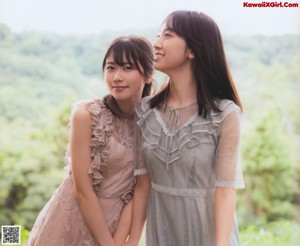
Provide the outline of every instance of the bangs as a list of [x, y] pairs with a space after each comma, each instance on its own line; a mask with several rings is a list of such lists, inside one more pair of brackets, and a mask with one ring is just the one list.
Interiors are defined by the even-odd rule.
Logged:
[[182, 37], [187, 38], [187, 32], [186, 27], [189, 26], [188, 21], [189, 21], [188, 19], [183, 12], [179, 11], [176, 11], [172, 13], [165, 19], [165, 24], [168, 29], [174, 32], [178, 35]]
[[123, 67], [128, 65], [135, 69], [142, 75], [146, 77], [152, 74], [154, 57], [153, 50], [151, 43], [145, 39], [137, 36], [123, 36], [114, 40], [111, 44], [104, 57], [102, 65], [102, 71], [104, 72], [108, 57], [111, 57], [113, 63], [119, 66]]
[[116, 64], [120, 66], [128, 65], [132, 66], [138, 70], [141, 73], [140, 67], [138, 61], [138, 56], [137, 51], [133, 48], [131, 43], [128, 39], [128, 41], [125, 40], [116, 44], [112, 49], [110, 53], [111, 54], [113, 54], [113, 59]]
[[134, 65], [134, 64], [133, 60], [131, 56], [131, 52], [129, 50], [129, 45], [127, 45], [123, 43], [120, 43], [114, 47], [111, 51], [111, 52], [113, 55], [113, 59], [116, 64], [120, 66], [124, 66], [126, 64]]
[[169, 16], [166, 20], [165, 18], [165, 24], [167, 29], [171, 31], [176, 32], [173, 27], [173, 16]]

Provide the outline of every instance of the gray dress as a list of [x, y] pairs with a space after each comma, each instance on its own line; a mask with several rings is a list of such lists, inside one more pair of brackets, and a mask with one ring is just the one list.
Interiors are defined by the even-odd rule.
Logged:
[[[166, 106], [161, 109], [151, 109], [148, 102], [150, 97], [144, 99], [137, 105], [138, 123], [142, 131], [142, 144], [145, 166], [148, 170], [152, 184], [148, 206], [146, 230], [146, 246], [215, 246], [214, 196], [216, 187], [244, 188], [244, 184], [241, 166], [239, 161], [240, 123], [240, 108], [230, 100], [221, 100], [218, 105], [221, 112], [213, 111], [209, 112], [206, 118], [199, 116], [197, 103], [183, 108], [173, 108]], [[230, 245], [239, 245], [237, 224], [235, 220]]]

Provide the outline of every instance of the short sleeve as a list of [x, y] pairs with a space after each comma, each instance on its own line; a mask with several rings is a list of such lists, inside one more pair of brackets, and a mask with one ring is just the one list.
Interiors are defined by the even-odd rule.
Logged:
[[144, 161], [142, 149], [142, 135], [141, 130], [138, 126], [137, 129], [137, 160], [137, 166], [134, 170], [134, 176], [142, 175], [148, 173], [148, 170]]
[[150, 115], [150, 109], [149, 102], [151, 97], [149, 95], [148, 97], [144, 97], [141, 101], [136, 104], [136, 108], [138, 131], [137, 135], [138, 137], [138, 165], [135, 169], [134, 171], [134, 175], [140, 175], [148, 173], [148, 169], [145, 162], [144, 161], [142, 147], [144, 139], [142, 130], [143, 131], [145, 129], [148, 118]]
[[244, 183], [242, 170], [240, 158], [240, 112], [238, 107], [229, 113], [228, 113], [220, 125], [219, 137], [219, 141], [216, 154], [216, 187], [235, 188], [239, 189], [241, 188], [245, 188]]

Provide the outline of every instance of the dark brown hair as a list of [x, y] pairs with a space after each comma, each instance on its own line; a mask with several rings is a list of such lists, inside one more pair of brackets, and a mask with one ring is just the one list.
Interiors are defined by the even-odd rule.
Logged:
[[[225, 99], [233, 100], [242, 110], [242, 106], [230, 73], [226, 59], [221, 34], [217, 25], [212, 18], [201, 12], [179, 10], [171, 13], [164, 21], [168, 29], [172, 30], [178, 35], [185, 39], [187, 46], [194, 53], [194, 58], [192, 62], [193, 72], [197, 82], [197, 98], [199, 111], [199, 115], [203, 114], [205, 118], [208, 111], [212, 109], [219, 111], [217, 104], [218, 100]], [[150, 108], [160, 107], [166, 100], [169, 93], [169, 85], [150, 100]]]
[[[116, 64], [120, 66], [124, 66], [126, 62], [127, 63], [132, 66], [136, 68], [139, 72], [142, 75], [146, 78], [151, 76], [154, 70], [153, 64], [154, 62], [153, 45], [145, 38], [140, 36], [132, 35], [127, 36], [123, 36], [115, 39], [110, 45], [104, 57], [102, 65], [102, 70], [104, 70], [106, 63], [107, 58], [113, 53], [113, 59]], [[152, 83], [148, 83], [150, 84], [145, 84], [142, 95], [142, 97], [150, 95], [152, 90]]]

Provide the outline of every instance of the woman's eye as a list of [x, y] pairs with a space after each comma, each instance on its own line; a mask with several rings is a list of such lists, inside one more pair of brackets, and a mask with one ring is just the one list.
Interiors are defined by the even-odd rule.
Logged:
[[134, 70], [134, 67], [132, 66], [124, 66], [124, 70], [126, 71], [130, 71]]
[[107, 65], [106, 70], [110, 71], [114, 70], [114, 67], [112, 66], [108, 66]]

